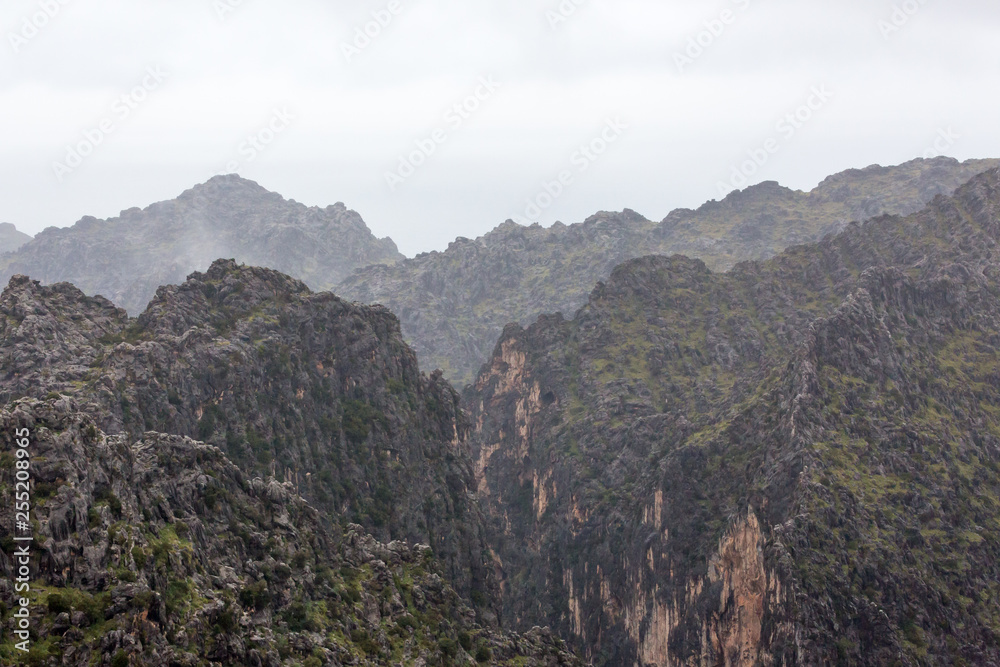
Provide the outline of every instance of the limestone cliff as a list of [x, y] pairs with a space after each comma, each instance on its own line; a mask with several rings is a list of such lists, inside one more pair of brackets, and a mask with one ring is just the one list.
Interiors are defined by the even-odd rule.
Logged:
[[510, 325], [464, 398], [471, 411], [477, 478], [501, 570], [505, 615], [523, 628], [542, 622], [569, 636], [598, 665], [844, 665], [999, 664], [1000, 624], [995, 603], [1000, 566], [1000, 428], [994, 406], [1000, 403], [1000, 356], [1000, 172], [993, 169], [909, 217], [882, 216], [813, 245], [795, 247], [766, 262], [744, 262], [725, 275], [713, 273], [699, 260], [647, 256], [619, 266], [572, 319], [547, 315], [528, 328]]

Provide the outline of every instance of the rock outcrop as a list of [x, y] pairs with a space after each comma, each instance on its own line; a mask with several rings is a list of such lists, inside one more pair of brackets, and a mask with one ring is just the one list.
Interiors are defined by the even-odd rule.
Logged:
[[479, 664], [549, 666], [581, 664], [552, 634], [536, 628], [521, 635], [478, 624], [475, 613], [442, 576], [430, 546], [400, 542], [380, 543], [359, 525], [333, 526], [298, 495], [292, 483], [247, 475], [228, 460], [219, 448], [184, 437], [154, 432], [108, 435], [97, 426], [92, 406], [80, 404], [75, 398], [54, 396], [45, 400], [21, 399], [0, 411], [0, 488], [10, 491], [15, 477], [14, 433], [23, 428], [30, 432], [34, 509], [31, 547], [30, 652], [24, 655], [13, 646], [14, 608], [21, 609], [13, 588], [14, 564], [8, 527], [14, 525], [12, 502], [0, 507], [0, 535], [5, 547], [0, 556], [0, 600], [4, 629], [0, 644], [2, 664], [147, 666], [186, 665], [471, 665]]
[[1000, 617], [996, 613], [1000, 576], [1000, 353], [1000, 170], [993, 169], [909, 217], [887, 216], [849, 225], [841, 235], [788, 250], [769, 261], [741, 263], [727, 274], [712, 273], [702, 261], [677, 256], [639, 258], [616, 268], [572, 320], [546, 315], [528, 328], [510, 325], [464, 398], [472, 413], [475, 472], [502, 571], [505, 616], [517, 625], [549, 624], [600, 665], [844, 665], [1000, 664]]
[[449, 583], [489, 621], [494, 622], [492, 565], [482, 531], [466, 437], [468, 429], [454, 390], [439, 377], [420, 374], [415, 356], [402, 340], [397, 319], [384, 308], [345, 303], [331, 293], [313, 293], [301, 282], [277, 272], [219, 260], [205, 273], [194, 273], [181, 285], [162, 288], [143, 314], [133, 320], [102, 297], [88, 297], [67, 283], [46, 286], [24, 277], [14, 277], [0, 299], [0, 394], [7, 399], [72, 396], [102, 432], [134, 441], [151, 431], [196, 439], [218, 447], [246, 474], [288, 482], [333, 524], [357, 523], [381, 539], [430, 544], [442, 564]]

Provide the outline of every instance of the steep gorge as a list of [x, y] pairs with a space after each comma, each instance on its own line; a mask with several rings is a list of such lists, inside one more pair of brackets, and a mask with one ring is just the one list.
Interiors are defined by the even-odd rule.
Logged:
[[714, 274], [696, 259], [655, 257], [637, 259], [617, 268], [572, 320], [547, 315], [526, 329], [511, 324], [465, 398], [472, 412], [478, 485], [502, 567], [505, 612], [521, 626], [546, 623], [568, 636], [599, 665], [999, 664], [1000, 619], [995, 611], [1000, 549], [1000, 427], [994, 407], [1000, 400], [995, 341], [1000, 339], [1000, 172], [991, 170], [913, 216], [877, 218], [812, 246], [796, 247], [767, 262], [740, 264], [727, 274]]

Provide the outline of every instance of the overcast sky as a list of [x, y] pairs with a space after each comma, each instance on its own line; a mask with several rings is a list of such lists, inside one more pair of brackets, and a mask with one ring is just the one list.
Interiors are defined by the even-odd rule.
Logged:
[[811, 189], [827, 174], [874, 163], [895, 164], [919, 156], [1000, 157], [1000, 11], [995, 0], [719, 0], [523, 0], [282, 0], [5, 0], [0, 8], [0, 133], [0, 218], [32, 234], [50, 225], [68, 226], [84, 215], [111, 217], [124, 209], [170, 198], [217, 173], [235, 171], [288, 198], [322, 207], [340, 200], [361, 213], [377, 236], [391, 235], [405, 254], [443, 248], [456, 236], [477, 237], [507, 219], [577, 222], [600, 210], [632, 209], [658, 220], [675, 207], [695, 207], [736, 185], [774, 179], [792, 188]]

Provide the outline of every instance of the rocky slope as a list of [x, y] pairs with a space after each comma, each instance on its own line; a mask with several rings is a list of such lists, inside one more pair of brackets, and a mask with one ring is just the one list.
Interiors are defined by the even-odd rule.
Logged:
[[298, 495], [292, 483], [249, 476], [230, 462], [218, 448], [180, 436], [156, 433], [108, 435], [99, 428], [94, 406], [82, 404], [75, 398], [54, 395], [45, 400], [21, 399], [0, 411], [0, 494], [13, 498], [16, 430], [29, 429], [34, 501], [30, 609], [32, 646], [26, 655], [17, 650], [11, 637], [23, 592], [14, 592], [13, 503], [0, 507], [0, 622], [0, 660], [3, 664], [137, 666], [252, 665], [518, 665], [549, 666], [581, 664], [548, 632], [536, 629], [519, 636], [476, 624], [476, 614], [441, 576], [430, 546], [378, 542], [358, 525], [332, 526]]
[[160, 285], [181, 283], [191, 271], [204, 270], [218, 257], [233, 257], [248, 264], [273, 268], [297, 277], [316, 289], [328, 289], [356, 268], [379, 263], [392, 263], [402, 258], [391, 239], [375, 239], [359, 215], [338, 204], [321, 209], [286, 200], [252, 182], [234, 175], [218, 176], [181, 194], [177, 199], [123, 211], [119, 217], [106, 220], [85, 217], [70, 228], [48, 228], [9, 257], [0, 257], [0, 279], [5, 283], [14, 274], [26, 274], [47, 284], [65, 281], [73, 283], [89, 295], [101, 294], [134, 315], [142, 311]]
[[1000, 413], [1000, 170], [993, 169], [909, 217], [885, 216], [850, 226], [839, 236], [787, 251], [770, 261], [740, 264], [727, 274], [712, 273], [700, 260], [648, 256], [619, 266], [572, 320], [547, 315], [527, 329], [509, 325], [465, 399], [472, 410], [477, 482], [502, 568], [506, 617], [521, 625], [550, 624], [601, 665], [1000, 665]]
[[810, 192], [792, 191], [770, 181], [693, 210], [676, 210], [657, 224], [632, 211], [596, 214], [582, 224], [523, 227], [509, 221], [478, 240], [458, 239], [445, 251], [426, 254], [389, 266], [373, 266], [355, 273], [336, 286], [337, 294], [366, 303], [383, 303], [401, 318], [404, 334], [426, 367], [443, 369], [447, 378], [461, 387], [468, 383], [489, 354], [505, 324], [515, 321], [527, 326], [543, 313], [561, 312], [568, 316], [584, 304], [595, 282], [606, 278], [617, 264], [643, 255], [679, 253], [702, 259], [712, 270], [727, 270], [742, 260], [765, 259], [792, 245], [819, 240], [854, 220], [864, 220], [882, 213], [908, 214], [919, 210], [937, 194], [947, 194], [976, 174], [1000, 164], [998, 160], [973, 160], [963, 163], [945, 157], [885, 168], [876, 166], [833, 175]]
[[195, 273], [179, 286], [163, 287], [140, 318], [132, 319], [103, 298], [88, 297], [68, 283], [45, 286], [24, 276], [14, 277], [0, 299], [0, 395], [11, 401], [26, 396], [43, 399], [59, 392], [79, 402], [103, 432], [135, 441], [149, 431], [193, 438], [219, 447], [246, 475], [272, 476], [289, 483], [334, 524], [358, 523], [382, 540], [396, 539], [429, 544], [442, 563], [447, 580], [489, 622], [494, 621], [492, 571], [473, 488], [465, 419], [458, 409], [458, 395], [439, 377], [420, 374], [415, 356], [400, 337], [398, 321], [386, 309], [345, 303], [330, 293], [312, 293], [303, 283], [268, 269], [250, 268], [220, 259], [205, 274]]
[[11, 252], [15, 251], [32, 239], [32, 237], [16, 229], [14, 225], [10, 223], [0, 223], [0, 254]]

